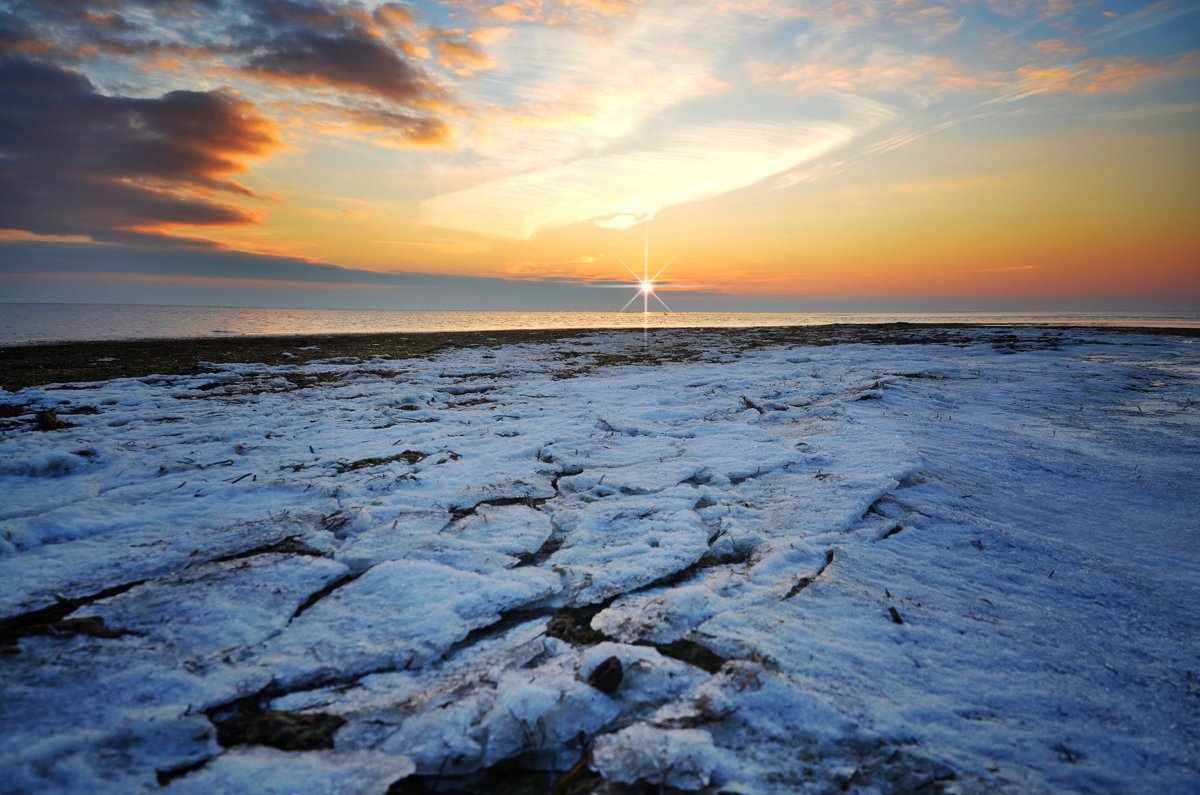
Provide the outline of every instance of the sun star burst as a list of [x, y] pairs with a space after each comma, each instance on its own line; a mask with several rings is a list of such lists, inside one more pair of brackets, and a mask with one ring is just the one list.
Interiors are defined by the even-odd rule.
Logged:
[[652, 276], [649, 275], [648, 226], [648, 221], [644, 227], [644, 252], [643, 273], [640, 277], [622, 258], [616, 257], [635, 280], [631, 285], [636, 291], [633, 297], [622, 307], [621, 312], [626, 311], [636, 300], [640, 295], [643, 299], [643, 314], [649, 314], [649, 300], [652, 296], [668, 312], [673, 312], [656, 292], [656, 288], [668, 286], [657, 281], [674, 260], [674, 256]]

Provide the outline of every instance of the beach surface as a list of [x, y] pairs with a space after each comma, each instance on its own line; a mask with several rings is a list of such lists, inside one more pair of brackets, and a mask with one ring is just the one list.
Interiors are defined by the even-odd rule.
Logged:
[[1193, 331], [877, 326], [777, 329], [505, 332], [80, 343], [0, 349], [0, 666], [0, 792], [925, 792], [1193, 791], [1200, 769], [1200, 340]]

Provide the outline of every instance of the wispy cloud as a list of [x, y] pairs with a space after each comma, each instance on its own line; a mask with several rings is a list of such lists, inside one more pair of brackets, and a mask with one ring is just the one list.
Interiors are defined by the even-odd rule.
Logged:
[[[836, 173], [847, 161], [874, 156], [967, 121], [1007, 112], [1010, 104], [1043, 93], [1068, 91], [1080, 95], [1115, 92], [1182, 75], [1192, 68], [1188, 57], [1153, 62], [1118, 56], [1084, 58], [1091, 46], [1083, 19], [1089, 5], [1073, 0], [990, 0], [985, 5], [1000, 16], [967, 5], [908, 0], [855, 3], [821, 0], [801, 5], [764, 0], [742, 3], [700, 0], [686, 4], [526, 0], [509, 4], [467, 2], [488, 25], [503, 19], [508, 36], [487, 48], [488, 70], [474, 87], [470, 116], [459, 121], [467, 159], [457, 175], [471, 186], [425, 200], [418, 215], [423, 223], [486, 235], [527, 238], [543, 230], [586, 221], [620, 227], [649, 218], [673, 205], [707, 199], [775, 177], [772, 186], [792, 185]], [[565, 24], [571, 11], [586, 10], [587, 24]], [[1055, 28], [1055, 34], [1027, 35], [1028, 27]], [[1159, 23], [1166, 11], [1146, 12]], [[1006, 26], [1019, 40], [1002, 36]]]
[[539, 23], [553, 26], [594, 27], [614, 18], [624, 18], [633, 13], [646, 0], [458, 0], [457, 4], [473, 10], [481, 16], [509, 23]]
[[721, 3], [697, 2], [682, 6], [593, 3], [610, 23], [601, 31], [532, 23], [523, 15], [509, 36], [488, 51], [497, 64], [482, 78], [480, 110], [464, 136], [476, 161], [474, 186], [424, 201], [419, 217], [426, 223], [488, 235], [526, 238], [541, 230], [587, 221], [621, 227], [649, 218], [671, 205], [711, 198], [785, 172], [830, 153], [895, 116], [893, 107], [852, 96], [826, 99], [809, 108], [773, 109], [765, 114], [740, 104], [734, 86], [745, 78], [739, 65], [749, 39], [764, 33]]
[[523, 24], [489, 46], [488, 53], [497, 63], [473, 87], [472, 116], [462, 123], [472, 152], [486, 161], [486, 167], [511, 173], [594, 154], [631, 137], [670, 108], [726, 90], [720, 64], [737, 41], [736, 33], [713, 25], [711, 10], [702, 1], [682, 7], [647, 7], [602, 34], [581, 28]]
[[951, 57], [926, 53], [912, 53], [888, 47], [875, 47], [868, 53], [857, 55], [843, 54], [839, 60], [814, 60], [782, 65], [752, 64], [752, 72], [760, 82], [774, 82], [788, 86], [800, 93], [830, 91], [859, 92], [871, 95], [889, 92], [930, 95], [945, 91], [971, 91], [1000, 84], [994, 72], [973, 74], [965, 71]]
[[658, 145], [622, 153], [577, 159], [573, 162], [489, 182], [431, 199], [422, 205], [422, 219], [429, 224], [505, 237], [529, 237], [538, 231], [590, 220], [606, 227], [623, 228], [651, 218], [668, 207], [718, 196], [788, 171], [842, 147], [864, 131], [891, 118], [894, 113], [884, 105], [857, 103], [841, 119], [821, 122], [773, 123], [727, 123], [680, 128]]
[[960, 274], [1006, 273], [1007, 272], [1017, 272], [1041, 270], [1043, 266], [1035, 265], [1011, 265], [1009, 266], [1002, 266], [985, 268], [963, 269], [951, 271], [951, 273]]
[[1092, 58], [1057, 64], [1034, 63], [1017, 68], [1014, 88], [989, 102], [1011, 102], [1041, 94], [1067, 92], [1086, 95], [1094, 95], [1127, 92], [1151, 83], [1170, 80], [1194, 74], [1197, 62], [1200, 62], [1200, 49], [1174, 57], [1152, 61], [1145, 61], [1130, 57]]
[[1163, 116], [1200, 113], [1200, 102], [1181, 102], [1177, 103], [1150, 103], [1128, 108], [1110, 109], [1090, 112], [1088, 115], [1098, 118], [1115, 119], [1145, 119]]
[[1174, 19], [1200, 11], [1200, 3], [1190, 2], [1180, 2], [1176, 0], [1159, 0], [1125, 14], [1114, 14], [1111, 22], [1093, 32], [1090, 37], [1100, 41], [1109, 42], [1158, 27]]

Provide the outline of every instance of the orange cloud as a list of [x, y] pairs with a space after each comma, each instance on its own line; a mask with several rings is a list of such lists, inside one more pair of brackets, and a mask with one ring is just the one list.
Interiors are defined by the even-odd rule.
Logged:
[[588, 27], [604, 19], [628, 18], [646, 0], [512, 0], [503, 3], [485, 2], [481, 0], [467, 0], [466, 5], [482, 16], [506, 23], [530, 22], [558, 26], [573, 26]]
[[373, 21], [379, 26], [387, 30], [405, 29], [413, 26], [415, 21], [411, 11], [405, 6], [398, 3], [386, 3], [375, 10], [372, 16]]
[[1082, 89], [1084, 93], [1104, 93], [1118, 91], [1128, 91], [1150, 82], [1175, 78], [1192, 72], [1192, 67], [1196, 59], [1192, 57], [1171, 62], [1154, 64], [1141, 63], [1128, 58], [1103, 64], [1088, 83]]
[[1088, 4], [1090, 0], [987, 0], [987, 4], [993, 11], [1011, 17], [1018, 17], [1033, 16], [1042, 20], [1055, 18], [1067, 15], [1076, 11]]
[[841, 63], [828, 61], [797, 64], [777, 73], [772, 73], [772, 67], [759, 67], [753, 70], [759, 82], [773, 82], [789, 84], [802, 93], [830, 90], [836, 91], [871, 92], [926, 90], [970, 90], [1003, 84], [995, 74], [972, 75], [963, 71], [955, 61], [949, 57], [927, 54], [900, 57], [873, 58], [863, 63]]
[[893, 24], [908, 28], [927, 40], [942, 37], [958, 29], [964, 22], [964, 18], [950, 8], [938, 5], [909, 9], [905, 3], [901, 3], [898, 7], [894, 8], [889, 16]]
[[347, 106], [320, 102], [311, 102], [281, 106], [287, 111], [302, 117], [296, 121], [307, 129], [329, 136], [345, 138], [368, 139], [374, 142], [404, 148], [449, 146], [452, 131], [446, 121], [434, 116], [421, 116], [396, 111], [380, 105]]
[[1040, 92], [1053, 92], [1073, 90], [1076, 86], [1079, 79], [1078, 71], [1064, 66], [1050, 67], [1027, 66], [1018, 69], [1018, 75], [1022, 83], [1029, 91]]
[[482, 48], [482, 43], [489, 43], [503, 38], [507, 29], [501, 28], [487, 28], [469, 33], [463, 30], [430, 29], [427, 34], [427, 40], [437, 52], [437, 64], [463, 77], [470, 77], [478, 72], [486, 70], [494, 66], [495, 62]]
[[840, 0], [832, 3], [809, 8], [796, 9], [786, 13], [791, 16], [818, 20], [824, 24], [831, 24], [840, 27], [856, 27], [870, 23], [877, 18], [877, 10], [874, 5], [855, 2], [848, 0]]
[[1039, 93], [1070, 92], [1085, 94], [1099, 94], [1129, 91], [1149, 83], [1172, 79], [1193, 74], [1199, 51], [1193, 51], [1176, 58], [1152, 63], [1143, 62], [1131, 58], [1091, 59], [1069, 66], [1048, 67], [1029, 65], [1016, 70], [1021, 83], [1028, 91]]
[[1059, 38], [1052, 39], [1040, 40], [1034, 44], [1034, 50], [1039, 53], [1052, 56], [1069, 57], [1077, 57], [1087, 52], [1086, 48], [1068, 43], [1065, 39]]

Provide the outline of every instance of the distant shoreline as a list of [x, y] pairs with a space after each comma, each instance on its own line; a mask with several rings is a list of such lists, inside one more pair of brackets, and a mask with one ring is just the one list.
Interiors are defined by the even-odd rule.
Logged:
[[[566, 328], [529, 330], [336, 333], [157, 338], [121, 340], [33, 342], [0, 347], [0, 388], [9, 391], [52, 383], [103, 381], [115, 378], [195, 373], [205, 363], [255, 362], [269, 365], [302, 364], [311, 360], [351, 357], [367, 360], [373, 357], [408, 358], [425, 357], [456, 348], [544, 343], [597, 334], [643, 334], [640, 329]], [[894, 344], [1007, 344], [1013, 329], [1042, 329], [1047, 347], [1058, 340], [1083, 336], [1130, 334], [1200, 338], [1200, 328], [1018, 324], [948, 324], [895, 322], [885, 323], [763, 327], [651, 328], [649, 340], [661, 343], [647, 348], [647, 363], [660, 364], [691, 359], [696, 346], [719, 344], [741, 351], [775, 345]]]
[[0, 304], [0, 348], [35, 343], [207, 338], [220, 339], [283, 336], [484, 332], [488, 333], [567, 330], [628, 329], [639, 331], [672, 328], [772, 328], [798, 326], [835, 326], [880, 325], [1025, 327], [1200, 328], [1200, 312], [1164, 311], [1121, 311], [1065, 312], [1039, 311], [837, 312], [692, 312], [661, 313], [576, 311], [354, 310], [87, 304]]

